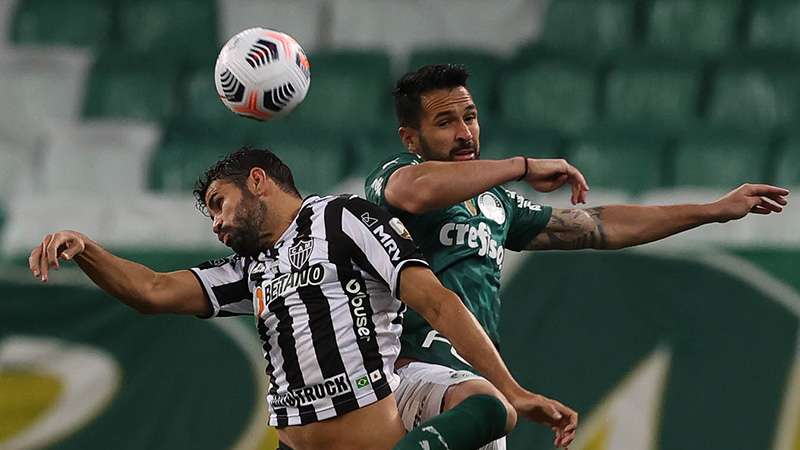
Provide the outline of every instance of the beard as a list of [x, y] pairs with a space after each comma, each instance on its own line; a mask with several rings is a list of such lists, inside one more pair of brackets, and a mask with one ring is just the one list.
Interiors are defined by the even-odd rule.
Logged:
[[454, 161], [457, 152], [465, 150], [473, 150], [475, 153], [475, 160], [480, 159], [480, 151], [479, 144], [475, 141], [462, 141], [458, 143], [446, 153], [442, 153], [441, 151], [435, 151], [428, 143], [424, 136], [420, 133], [420, 153], [424, 160], [429, 161], [441, 161], [445, 162]]
[[229, 235], [228, 246], [239, 255], [247, 257], [255, 257], [263, 250], [262, 246], [261, 229], [267, 216], [267, 209], [265, 205], [246, 192], [241, 204], [236, 213], [234, 220], [235, 225], [224, 231]]

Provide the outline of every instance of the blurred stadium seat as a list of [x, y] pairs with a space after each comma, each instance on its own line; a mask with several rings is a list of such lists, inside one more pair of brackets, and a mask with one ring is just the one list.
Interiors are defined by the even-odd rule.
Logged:
[[729, 51], [737, 45], [739, 36], [739, 25], [742, 12], [743, 0], [648, 0], [646, 16], [646, 42], [648, 46], [678, 52], [689, 52], [706, 54], [711, 56]]
[[800, 87], [797, 82], [800, 71], [797, 65], [797, 60], [783, 55], [762, 54], [764, 55], [738, 55], [722, 65], [713, 78], [707, 114], [709, 123], [715, 126], [737, 127], [745, 130], [768, 131], [778, 127], [788, 125], [800, 115]]
[[330, 27], [331, 47], [341, 49], [382, 49], [389, 52], [396, 67], [404, 67], [410, 49], [440, 48], [444, 46], [489, 51], [502, 55], [509, 55], [522, 43], [532, 39], [539, 25], [538, 11], [542, 3], [523, 0], [511, 0], [492, 4], [492, 8], [485, 8], [485, 3], [478, 0], [442, 3], [419, 0], [336, 0], [329, 3], [331, 16]]
[[163, 61], [153, 55], [112, 51], [106, 51], [98, 57], [90, 74], [83, 107], [83, 115], [88, 118], [125, 118], [158, 122], [167, 119], [175, 112], [178, 80], [178, 69], [169, 60]]
[[52, 135], [58, 137], [52, 139], [45, 151], [41, 169], [42, 175], [41, 186], [45, 192], [70, 192], [74, 193], [101, 192], [110, 195], [134, 195], [145, 190], [147, 179], [147, 166], [159, 138], [159, 128], [152, 124], [114, 121], [110, 120], [98, 120], [79, 123], [54, 126]]
[[597, 68], [591, 63], [581, 59], [569, 58], [544, 58], [527, 62], [519, 62], [520, 67], [506, 74], [499, 82], [500, 115], [505, 124], [512, 127], [524, 127], [528, 126], [549, 127], [571, 132], [576, 132], [587, 128], [597, 120], [598, 82]]
[[306, 52], [312, 52], [325, 43], [321, 41], [320, 31], [325, 27], [322, 22], [323, 16], [323, 10], [326, 0], [297, 0], [289, 2], [281, 0], [227, 0], [218, 2], [221, 27], [220, 34], [223, 42], [243, 30], [254, 27], [265, 27], [278, 30], [287, 33], [296, 39]]
[[775, 176], [774, 183], [780, 186], [800, 186], [800, 136], [793, 134], [783, 142], [779, 149], [774, 162], [774, 172]]
[[134, 250], [139, 252], [150, 251], [166, 253], [196, 248], [224, 251], [211, 232], [210, 221], [195, 209], [193, 199], [189, 194], [178, 196], [129, 192], [113, 194], [99, 191], [83, 193], [78, 199], [72, 192], [55, 192], [44, 195], [16, 197], [8, 205], [8, 217], [0, 245], [0, 256], [16, 259], [27, 255], [45, 234], [56, 229], [70, 229], [79, 230], [109, 248]]
[[639, 133], [626, 132], [609, 127], [608, 129], [595, 129], [583, 135], [568, 147], [567, 152], [570, 162], [582, 171], [591, 187], [620, 191], [637, 194], [664, 186], [663, 164], [666, 146], [666, 142], [647, 130], [640, 130]]
[[749, 46], [756, 49], [774, 49], [783, 51], [800, 52], [800, 29], [797, 24], [800, 23], [800, 4], [792, 0], [759, 0], [752, 2], [752, 10], [749, 22]]
[[0, 134], [5, 130], [20, 136], [40, 133], [50, 122], [74, 120], [79, 114], [84, 90], [84, 86], [91, 58], [88, 52], [76, 49], [29, 48], [10, 48], [0, 51], [0, 93], [3, 99], [0, 109]]
[[651, 53], [630, 55], [615, 59], [613, 67], [608, 74], [606, 80], [604, 120], [617, 124], [646, 124], [663, 128], [684, 129], [697, 121], [700, 100], [702, 67], [699, 62], [687, 60], [678, 54], [661, 55]]
[[[110, 36], [113, 19], [112, 14], [113, 3], [101, 0], [71, 0], [67, 2], [56, 0], [18, 0], [17, 6], [12, 19], [12, 29], [11, 40], [16, 43], [23, 44], [83, 46], [95, 48], [106, 44]], [[65, 18], [77, 18], [81, 20], [65, 20]]]
[[496, 76], [501, 72], [501, 59], [496, 55], [482, 50], [458, 49], [452, 48], [450, 49], [435, 49], [417, 50], [411, 53], [407, 70], [412, 71], [429, 64], [463, 64], [469, 72], [468, 87], [479, 110], [487, 113], [494, 110]]
[[767, 180], [768, 148], [769, 141], [766, 135], [744, 135], [736, 129], [722, 129], [718, 130], [694, 131], [684, 139], [678, 142], [674, 152], [674, 183], [679, 186], [704, 187], [723, 189], [732, 189], [746, 182], [759, 182], [759, 180]]
[[390, 60], [388, 54], [380, 51], [365, 51], [351, 50], [319, 52], [310, 56], [313, 66], [313, 80], [306, 98], [303, 102], [292, 114], [291, 122], [303, 124], [302, 128], [309, 127], [319, 129], [336, 130], [340, 132], [363, 131], [377, 125], [381, 119], [390, 115], [391, 96], [390, 91], [391, 81]]
[[539, 42], [546, 47], [563, 51], [604, 52], [631, 47], [635, 39], [634, 30], [636, 1], [632, 0], [559, 0], [550, 2], [546, 13], [543, 31]]
[[435, 18], [439, 36], [438, 41], [418, 41], [414, 48], [441, 47], [444, 42], [449, 47], [493, 53], [502, 56], [507, 56], [513, 53], [520, 44], [532, 40], [541, 26], [540, 22], [544, 2], [525, 0], [507, 0], [492, 3], [490, 8], [486, 7], [486, 2], [482, 0], [461, 0], [450, 2], [424, 2], [425, 6], [430, 8], [429, 14]]
[[557, 158], [564, 157], [564, 138], [557, 130], [532, 127], [518, 128], [505, 127], [498, 125], [481, 126], [481, 158], [494, 159], [508, 158], [523, 155], [539, 158]]
[[119, 4], [118, 21], [120, 39], [123, 47], [133, 52], [154, 54], [166, 61], [174, 63], [187, 62], [206, 65], [212, 68], [220, 45], [218, 35], [217, 2], [213, 0], [173, 0], [165, 2], [158, 0], [121, 0]]
[[179, 109], [184, 119], [192, 121], [210, 122], [223, 121], [230, 118], [235, 117], [224, 105], [221, 101], [215, 87], [213, 73], [213, 69], [206, 67], [201, 67], [184, 73], [183, 83], [180, 87], [182, 99]]
[[410, 49], [426, 43], [441, 42], [441, 33], [436, 16], [431, 13], [433, 9], [429, 2], [418, 0], [338, 0], [330, 3], [331, 12], [330, 33], [330, 47], [337, 49], [357, 49], [380, 50], [388, 52], [396, 62], [405, 61]]

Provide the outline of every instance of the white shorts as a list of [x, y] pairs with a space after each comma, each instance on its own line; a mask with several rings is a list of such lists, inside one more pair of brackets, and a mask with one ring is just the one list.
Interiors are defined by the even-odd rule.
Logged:
[[[397, 401], [398, 409], [405, 427], [409, 431], [424, 422], [442, 413], [444, 396], [449, 387], [470, 380], [486, 380], [481, 377], [468, 371], [458, 371], [441, 365], [419, 362], [413, 362], [397, 370], [400, 377], [400, 384], [394, 392]], [[506, 450], [505, 436], [481, 448], [480, 450]]]

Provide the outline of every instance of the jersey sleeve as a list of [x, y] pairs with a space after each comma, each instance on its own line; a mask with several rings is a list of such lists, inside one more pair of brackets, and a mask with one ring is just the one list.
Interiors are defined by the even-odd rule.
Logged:
[[247, 277], [246, 259], [235, 254], [221, 259], [207, 261], [189, 270], [197, 277], [201, 285], [212, 310], [211, 315], [203, 318], [221, 317], [237, 315], [254, 315], [252, 296]]
[[503, 188], [507, 198], [510, 211], [510, 223], [505, 245], [509, 250], [520, 251], [524, 249], [547, 225], [550, 219], [552, 212], [552, 208], [534, 203], [527, 199], [523, 196], [513, 191]]
[[343, 233], [354, 245], [354, 261], [364, 270], [374, 275], [389, 287], [393, 296], [399, 299], [399, 277], [403, 268], [413, 265], [429, 267], [401, 220], [390, 214], [384, 209], [364, 199], [353, 197], [342, 207], [341, 224]]
[[409, 152], [397, 153], [392, 159], [383, 162], [380, 166], [370, 173], [366, 179], [364, 188], [367, 199], [372, 202], [388, 209], [393, 210], [388, 204], [385, 199], [385, 187], [390, 176], [397, 170], [403, 167], [421, 163], [422, 159], [416, 154]]

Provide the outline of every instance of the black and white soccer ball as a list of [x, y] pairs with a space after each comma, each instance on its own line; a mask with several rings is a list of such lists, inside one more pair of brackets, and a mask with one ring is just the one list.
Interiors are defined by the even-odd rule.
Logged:
[[240, 115], [263, 121], [286, 115], [302, 102], [308, 91], [310, 83], [310, 67], [308, 59], [300, 45], [288, 34], [264, 28], [252, 28], [243, 31], [234, 36], [225, 44], [217, 58], [214, 77], [217, 92], [222, 102], [233, 112]]

